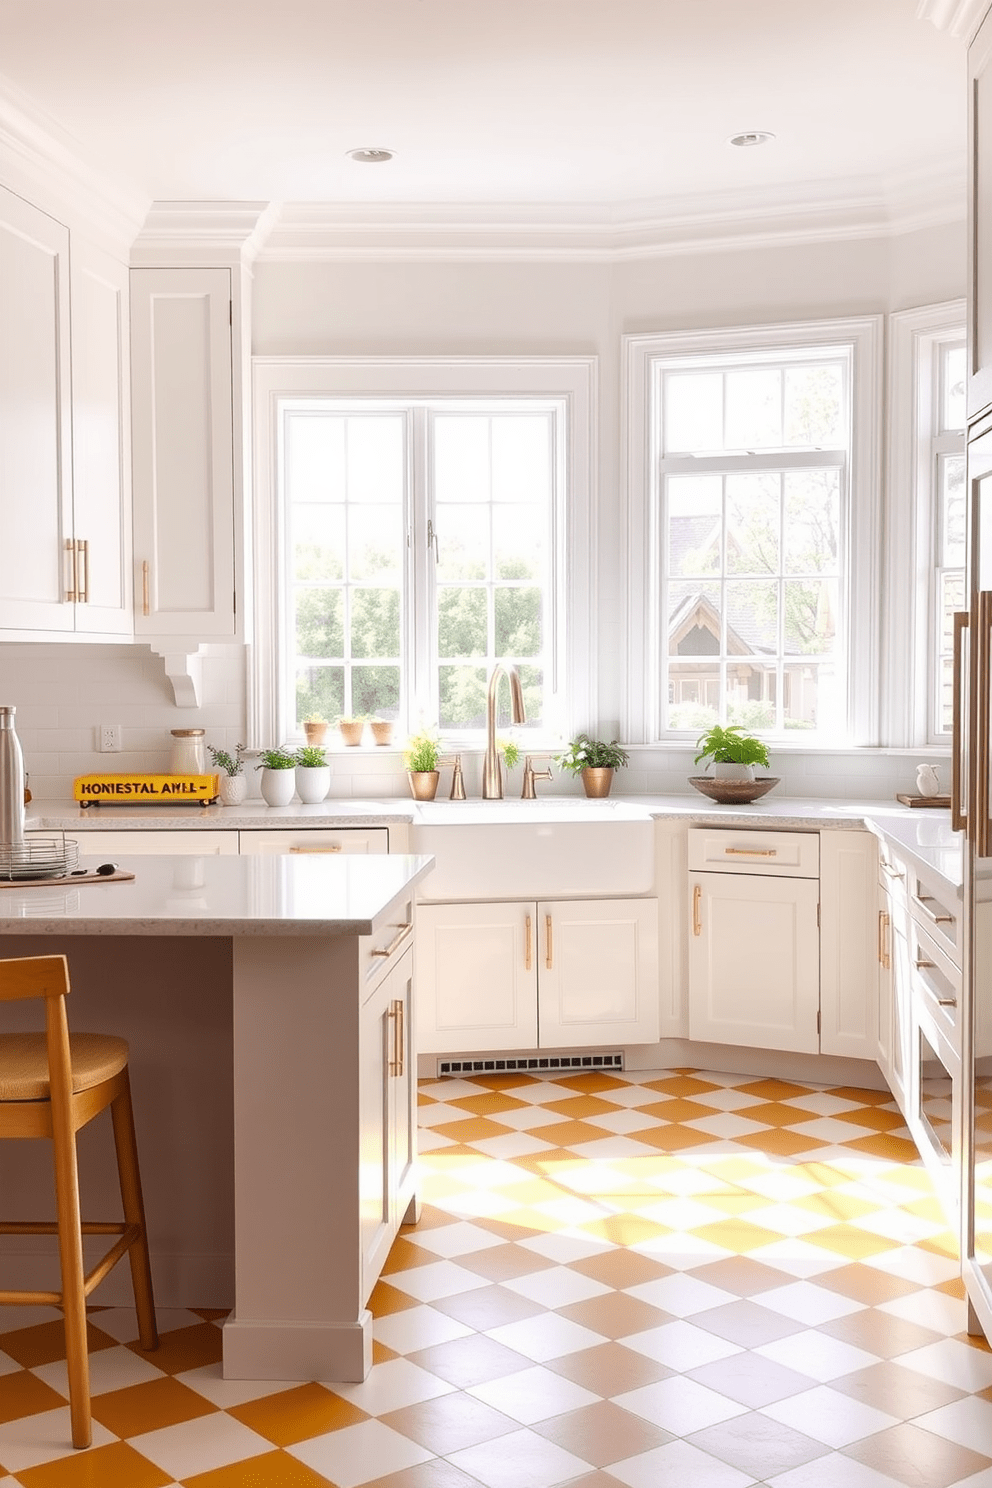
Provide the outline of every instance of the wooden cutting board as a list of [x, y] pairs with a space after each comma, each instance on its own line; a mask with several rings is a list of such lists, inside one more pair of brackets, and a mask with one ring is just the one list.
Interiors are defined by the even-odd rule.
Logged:
[[951, 795], [938, 795], [927, 797], [915, 795], [897, 793], [896, 798], [899, 802], [910, 807], [917, 807], [949, 808], [951, 804]]
[[94, 871], [50, 877], [26, 878], [9, 880], [0, 878], [0, 888], [13, 888], [22, 889], [38, 886], [52, 886], [67, 887], [92, 883], [108, 883], [132, 880], [136, 877], [133, 872], [118, 869], [112, 874], [99, 875]]

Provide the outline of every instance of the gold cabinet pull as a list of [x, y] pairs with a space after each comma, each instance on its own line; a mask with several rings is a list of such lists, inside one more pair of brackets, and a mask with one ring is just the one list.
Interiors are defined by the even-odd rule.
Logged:
[[374, 957], [389, 959], [412, 934], [414, 927], [412, 922], [400, 926], [397, 934], [387, 947], [372, 949], [371, 954]]
[[546, 917], [546, 968], [550, 971], [553, 967], [553, 934], [552, 917], [549, 913]]
[[972, 825], [977, 856], [982, 857], [992, 856], [992, 822], [990, 818], [990, 796], [989, 765], [990, 761], [989, 708], [992, 701], [992, 679], [989, 674], [992, 663], [992, 591], [984, 590], [978, 594], [978, 632], [976, 639], [977, 686], [974, 690], [975, 707], [971, 710], [969, 761], [974, 759], [973, 809], [976, 820]]
[[332, 854], [341, 853], [343, 849], [341, 844], [323, 844], [321, 845], [291, 845], [289, 850], [291, 854], [304, 854], [308, 855], [319, 854]]
[[64, 556], [66, 561], [64, 570], [65, 584], [65, 596], [66, 602], [76, 602], [78, 597], [77, 574], [77, 550], [75, 540], [66, 538], [64, 544]]
[[696, 884], [693, 888], [692, 919], [693, 935], [697, 937], [701, 934], [701, 930], [700, 907], [702, 890], [700, 885]]
[[905, 879], [905, 870], [899, 870], [884, 860], [881, 860], [881, 866], [883, 871], [889, 877], [895, 879]]
[[934, 896], [923, 894], [913, 895], [915, 902], [926, 916], [934, 923], [953, 923], [953, 916], [949, 914], [938, 914], [928, 907], [928, 902], [933, 900]]
[[531, 916], [528, 914], [525, 920], [525, 970], [529, 971], [532, 969], [533, 951], [533, 929]]
[[753, 857], [772, 857], [777, 856], [777, 849], [745, 849], [734, 847], [727, 847], [725, 850], [725, 855], [737, 855]]
[[963, 697], [962, 674], [963, 632], [969, 625], [968, 611], [954, 612], [953, 622], [952, 701], [952, 743], [951, 758], [952, 770], [951, 793], [951, 824], [953, 830], [966, 830], [967, 818], [961, 807], [963, 787], [962, 728], [962, 707]]
[[395, 999], [390, 1002], [389, 1015], [393, 1030], [392, 1051], [392, 1057], [389, 1064], [389, 1074], [400, 1078], [404, 1073], [405, 1067], [405, 1036], [404, 1005], [402, 999]]
[[77, 540], [76, 547], [80, 559], [78, 566], [79, 575], [77, 587], [77, 593], [79, 602], [85, 603], [89, 601], [88, 586], [88, 540]]
[[935, 969], [935, 963], [931, 961], [918, 956], [914, 961], [914, 965], [917, 970], [931, 969]]
[[878, 918], [878, 960], [884, 969], [890, 969], [891, 960], [887, 945], [887, 934], [891, 916], [885, 911], [880, 911]]
[[146, 617], [150, 615], [150, 570], [148, 560], [142, 561], [142, 614]]

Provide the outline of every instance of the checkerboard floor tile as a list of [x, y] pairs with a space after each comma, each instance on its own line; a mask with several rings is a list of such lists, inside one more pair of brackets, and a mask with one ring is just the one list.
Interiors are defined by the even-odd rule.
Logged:
[[666, 1481], [702, 1488], [992, 1488], [992, 1350], [968, 1335], [955, 1246], [894, 1104], [884, 1093], [681, 1070], [538, 1079], [520, 1074], [421, 1083], [423, 1220], [399, 1236], [372, 1297], [375, 1364], [363, 1384], [223, 1381], [220, 1371], [222, 1314], [212, 1311], [160, 1312], [161, 1347], [145, 1355], [130, 1310], [92, 1308], [90, 1330], [95, 1445], [83, 1454], [70, 1449], [61, 1317], [50, 1308], [0, 1309], [0, 1488], [559, 1488], [649, 1488]]

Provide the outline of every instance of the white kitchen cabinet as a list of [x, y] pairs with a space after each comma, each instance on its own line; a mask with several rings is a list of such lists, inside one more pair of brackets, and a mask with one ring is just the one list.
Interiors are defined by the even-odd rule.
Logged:
[[412, 947], [377, 981], [362, 1003], [359, 1020], [360, 1117], [359, 1122], [359, 1192], [363, 1303], [367, 1301], [400, 1225], [416, 1219], [416, 1069], [412, 1014], [413, 954]]
[[386, 827], [364, 829], [354, 828], [332, 829], [319, 828], [288, 830], [259, 829], [241, 830], [239, 851], [244, 855], [299, 853], [332, 854], [338, 853], [349, 854], [361, 853], [382, 854], [389, 852], [389, 832]]
[[878, 1050], [878, 1031], [876, 958], [877, 928], [875, 909], [878, 853], [877, 839], [870, 831], [841, 830], [819, 834], [820, 934], [820, 1053], [875, 1061]]
[[135, 634], [150, 641], [169, 640], [177, 650], [196, 649], [202, 641], [237, 638], [231, 272], [226, 268], [132, 269], [131, 274], [131, 331]]
[[132, 634], [130, 595], [130, 504], [127, 378], [127, 267], [78, 239], [71, 244], [68, 229], [19, 197], [0, 189], [0, 418], [0, 628], [31, 638], [70, 635], [118, 636]]
[[480, 1051], [593, 1046], [602, 1043], [650, 1043], [659, 1037], [657, 899], [593, 899], [505, 903], [425, 904], [418, 909], [417, 967], [419, 1004], [418, 1043], [421, 1052]]
[[70, 828], [66, 835], [78, 842], [80, 855], [91, 857], [97, 855], [122, 860], [122, 866], [127, 866], [127, 858], [142, 855], [188, 855], [193, 856], [238, 855], [238, 831], [210, 830], [111, 830], [79, 831], [74, 834]]
[[817, 919], [819, 888], [817, 880], [721, 872], [689, 872], [691, 931], [689, 942], [689, 1026], [690, 1038], [742, 1046], [819, 1053], [819, 941]]
[[992, 251], [992, 173], [986, 164], [992, 156], [992, 17], [990, 13], [971, 42], [968, 55], [969, 143], [970, 176], [968, 238], [968, 376], [967, 407], [969, 424], [992, 405], [992, 283], [984, 268]]

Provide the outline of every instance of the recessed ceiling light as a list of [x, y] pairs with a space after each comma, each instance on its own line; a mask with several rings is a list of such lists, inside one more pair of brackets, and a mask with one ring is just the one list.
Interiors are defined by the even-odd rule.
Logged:
[[759, 131], [752, 131], [738, 134], [731, 137], [729, 143], [734, 146], [743, 148], [762, 145], [776, 138], [772, 133]]
[[366, 147], [353, 149], [346, 152], [351, 159], [359, 163], [383, 163], [392, 159], [394, 152], [388, 149], [375, 147]]

